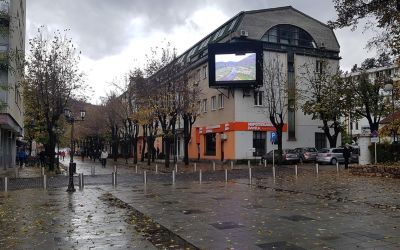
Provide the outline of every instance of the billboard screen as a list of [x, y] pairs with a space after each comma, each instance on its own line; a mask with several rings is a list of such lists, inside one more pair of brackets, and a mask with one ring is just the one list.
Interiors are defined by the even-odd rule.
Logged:
[[209, 77], [209, 86], [218, 88], [225, 87], [231, 88], [234, 87], [248, 88], [262, 86], [262, 47], [261, 43], [255, 42], [238, 42], [236, 43], [224, 43], [210, 44], [208, 49]]
[[216, 74], [215, 72], [216, 81], [239, 81], [243, 80], [256, 81], [256, 53], [246, 53], [242, 55], [232, 54], [215, 54], [215, 68]]

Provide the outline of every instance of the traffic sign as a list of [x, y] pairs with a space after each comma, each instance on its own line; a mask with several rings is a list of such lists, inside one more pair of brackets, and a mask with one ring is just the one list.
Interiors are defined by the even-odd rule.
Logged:
[[277, 132], [271, 132], [270, 135], [270, 141], [273, 145], [274, 144], [277, 142], [278, 138]]

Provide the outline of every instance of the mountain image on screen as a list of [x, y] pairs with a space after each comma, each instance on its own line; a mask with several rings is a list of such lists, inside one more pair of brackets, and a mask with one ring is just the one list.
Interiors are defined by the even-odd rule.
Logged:
[[247, 53], [243, 55], [227, 54], [216, 55], [215, 57], [216, 81], [229, 81], [256, 80], [256, 53]]

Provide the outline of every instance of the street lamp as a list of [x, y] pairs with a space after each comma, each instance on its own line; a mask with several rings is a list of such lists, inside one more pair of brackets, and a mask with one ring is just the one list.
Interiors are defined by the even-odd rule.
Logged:
[[76, 163], [73, 162], [74, 150], [75, 152], [74, 143], [74, 123], [78, 121], [84, 121], [85, 116], [86, 114], [85, 110], [81, 109], [80, 112], [80, 119], [75, 119], [75, 118], [70, 109], [66, 108], [64, 110], [64, 114], [67, 122], [71, 124], [71, 132], [70, 153], [69, 174], [69, 182], [67, 192], [75, 192], [74, 184], [73, 179], [73, 175], [76, 171]]
[[393, 142], [394, 144], [396, 137], [396, 132], [394, 128], [394, 89], [393, 80], [391, 79], [386, 79], [385, 81], [384, 90], [388, 92], [391, 92], [391, 106], [392, 104], [391, 110], [391, 114], [392, 118], [391, 125], [392, 126], [391, 130], [393, 138], [392, 144]]

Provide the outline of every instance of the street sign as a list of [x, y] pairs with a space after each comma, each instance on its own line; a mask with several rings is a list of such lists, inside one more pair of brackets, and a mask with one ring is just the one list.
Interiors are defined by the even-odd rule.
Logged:
[[274, 144], [276, 143], [278, 139], [277, 134], [276, 132], [271, 132], [270, 135], [270, 141], [273, 145]]
[[378, 143], [379, 141], [378, 132], [375, 130], [371, 132], [371, 143]]

